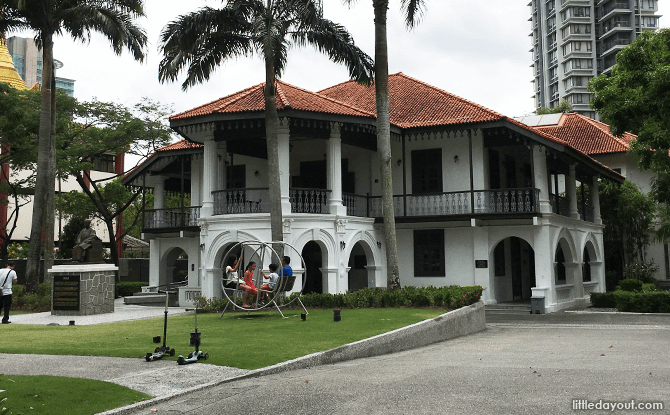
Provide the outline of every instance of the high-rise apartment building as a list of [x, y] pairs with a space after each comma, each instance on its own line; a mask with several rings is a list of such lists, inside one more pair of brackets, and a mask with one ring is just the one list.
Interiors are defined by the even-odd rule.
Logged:
[[[12, 57], [16, 70], [27, 85], [31, 87], [36, 83], [42, 84], [42, 52], [36, 45], [32, 38], [27, 38], [11, 37], [7, 39], [7, 47]], [[56, 77], [56, 87], [62, 90], [72, 97], [74, 89], [74, 84], [75, 80], [64, 78]], [[54, 59], [54, 64], [56, 70], [63, 66], [62, 62]]]
[[561, 101], [566, 100], [571, 103], [575, 111], [595, 119], [596, 113], [589, 108], [590, 95], [587, 89], [588, 80], [602, 73], [608, 73], [614, 65], [616, 53], [629, 44], [644, 30], [653, 30], [658, 29], [657, 0], [532, 0], [529, 4], [531, 11], [532, 42], [534, 99], [536, 108], [546, 107], [551, 108], [558, 106]]

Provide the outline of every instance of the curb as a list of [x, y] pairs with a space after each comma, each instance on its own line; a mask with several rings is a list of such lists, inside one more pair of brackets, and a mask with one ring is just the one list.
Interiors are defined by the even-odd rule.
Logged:
[[345, 361], [388, 354], [417, 348], [486, 330], [486, 325], [484, 304], [481, 300], [476, 303], [418, 323], [322, 352], [315, 353], [267, 367], [254, 370], [242, 375], [201, 385], [170, 395], [155, 398], [100, 413], [102, 415], [126, 415], [176, 397], [192, 393], [207, 388], [245, 379]]

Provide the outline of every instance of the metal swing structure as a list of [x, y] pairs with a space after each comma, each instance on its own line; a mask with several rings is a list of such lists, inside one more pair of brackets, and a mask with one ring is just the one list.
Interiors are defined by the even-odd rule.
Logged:
[[[220, 317], [221, 319], [230, 306], [232, 311], [238, 309], [248, 312], [269, 309], [273, 306], [283, 318], [287, 318], [280, 309], [288, 307], [297, 300], [305, 312], [305, 314], [309, 314], [300, 298], [306, 282], [306, 264], [303, 257], [297, 249], [287, 242], [266, 242], [254, 240], [239, 242], [229, 248], [223, 258], [225, 260], [234, 252], [240, 251], [239, 260], [239, 265], [234, 277], [230, 278], [225, 269], [221, 281], [222, 291], [228, 301]], [[243, 292], [240, 286], [244, 281], [244, 275], [245, 269], [242, 265], [253, 261], [258, 265], [253, 272], [252, 280], [258, 291], [251, 307], [241, 307], [236, 301]], [[282, 275], [283, 270], [281, 266], [281, 258], [273, 246], [281, 246], [285, 256], [292, 258], [291, 263], [296, 264], [295, 259], [299, 258], [301, 284], [297, 296], [287, 302], [287, 293], [294, 290], [297, 275]], [[260, 288], [264, 279], [261, 270], [265, 270], [270, 263], [278, 264], [277, 273], [279, 277], [273, 290], [264, 290]], [[260, 301], [261, 293], [270, 298], [264, 303]]]

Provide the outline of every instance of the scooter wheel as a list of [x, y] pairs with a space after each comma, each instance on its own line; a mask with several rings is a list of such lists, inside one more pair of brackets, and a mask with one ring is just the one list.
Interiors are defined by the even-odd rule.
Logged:
[[206, 361], [209, 357], [209, 354], [207, 353], [208, 352], [204, 353], [204, 358]]
[[177, 363], [180, 365], [184, 365], [185, 363], [185, 361], [183, 357], [181, 356], [179, 356], [177, 360]]
[[151, 359], [152, 354], [151, 353], [147, 353], [145, 357], [145, 359], [148, 363], [149, 361], [150, 363]]
[[175, 354], [175, 349], [173, 348], [171, 349], [170, 350], [170, 356], [174, 356]]

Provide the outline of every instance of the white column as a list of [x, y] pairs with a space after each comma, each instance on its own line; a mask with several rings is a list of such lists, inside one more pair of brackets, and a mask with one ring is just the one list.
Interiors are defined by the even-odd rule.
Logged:
[[202, 159], [200, 155], [194, 155], [191, 160], [191, 206], [200, 206], [201, 202], [201, 184], [202, 174]]
[[535, 256], [535, 262], [536, 288], [532, 288], [533, 297], [545, 297], [545, 307], [548, 312], [553, 311], [555, 300], [555, 286], [554, 259], [555, 251], [553, 248], [551, 240], [551, 228], [547, 225], [539, 225], [534, 227], [535, 231], [533, 248]]
[[[472, 285], [480, 285], [484, 290], [482, 299], [486, 304], [495, 303], [495, 294], [490, 270], [493, 264], [489, 255], [489, 241], [488, 234], [489, 228], [485, 226], [472, 227], [473, 233], [473, 253], [472, 266], [475, 267], [474, 271], [474, 280], [472, 281]], [[476, 261], [483, 260], [487, 261], [488, 268], [475, 268]]]
[[280, 178], [281, 199], [282, 209], [282, 216], [285, 217], [291, 214], [290, 193], [289, 194], [290, 180], [290, 149], [289, 140], [290, 136], [288, 123], [288, 119], [280, 119], [280, 125], [278, 125], [277, 137], [278, 141], [278, 149]]
[[160, 239], [150, 239], [150, 252], [149, 285], [152, 286], [158, 286], [160, 283]]
[[570, 205], [569, 214], [571, 218], [579, 219], [580, 217], [578, 209], [576, 187], [576, 170], [574, 164], [569, 164], [569, 174], [566, 178], [566, 193], [569, 200]]
[[535, 185], [539, 190], [539, 195], [540, 213], [552, 213], [552, 208], [549, 199], [548, 174], [546, 160], [546, 150], [540, 146], [534, 145], [533, 148], [533, 160]]
[[340, 126], [336, 123], [331, 123], [331, 131], [327, 149], [327, 187], [331, 191], [329, 203], [330, 214], [334, 214], [338, 216], [342, 216], [346, 215], [346, 209], [342, 202], [342, 178], [341, 163], [342, 156], [341, 145]]
[[155, 180], [154, 187], [153, 185], [154, 193], [154, 209], [164, 209], [164, 179], [162, 176], [158, 176]]
[[203, 217], [212, 216], [214, 211], [214, 201], [212, 193], [216, 188], [217, 176], [217, 146], [215, 141], [204, 141], [203, 179], [203, 183], [202, 206], [200, 216]]
[[590, 199], [593, 206], [593, 219], [594, 223], [598, 224], [602, 224], [602, 220], [600, 214], [599, 188], [599, 182], [597, 176], [593, 176], [593, 179], [590, 188]]

